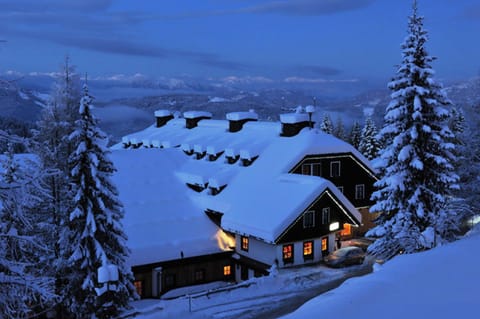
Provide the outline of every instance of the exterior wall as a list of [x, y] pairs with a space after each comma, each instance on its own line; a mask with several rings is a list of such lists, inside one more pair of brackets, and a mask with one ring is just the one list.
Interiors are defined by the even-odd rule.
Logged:
[[[291, 173], [299, 174], [303, 174], [302, 169], [303, 164], [319, 164], [321, 168], [319, 172], [313, 172], [309, 175], [317, 175], [330, 181], [338, 187], [343, 187], [343, 193], [355, 207], [367, 207], [372, 205], [370, 198], [373, 191], [373, 184], [375, 181], [375, 177], [350, 153], [346, 154], [314, 155], [309, 155], [302, 159], [291, 171]], [[365, 195], [363, 199], [355, 199], [355, 186], [365, 184]], [[340, 176], [332, 176], [331, 171], [331, 162], [340, 162]]]
[[[324, 254], [327, 254], [335, 250], [335, 233], [332, 232], [320, 238], [305, 239], [305, 241], [314, 241], [313, 254], [313, 259], [309, 259], [305, 260], [303, 254], [303, 245], [304, 241], [289, 242], [282, 244], [276, 245], [276, 258], [278, 261], [278, 267], [283, 268], [303, 265], [317, 263], [323, 260]], [[283, 259], [283, 246], [287, 244], [294, 244], [294, 258], [293, 263], [285, 263]], [[322, 252], [322, 238], [328, 237], [328, 249], [326, 252]]]
[[362, 226], [354, 228], [352, 228], [353, 232], [353, 236], [357, 237], [364, 236], [367, 231], [375, 226], [374, 220], [378, 217], [379, 213], [370, 213], [368, 207], [363, 207], [365, 208], [360, 208], [358, 209], [362, 216]]
[[247, 257], [261, 262], [268, 265], [271, 265], [275, 263], [276, 254], [275, 251], [275, 245], [269, 244], [257, 239], [253, 237], [249, 237], [249, 248], [247, 252], [241, 249], [242, 246], [241, 239], [242, 236], [238, 235], [235, 235], [236, 245], [236, 249], [237, 253]]
[[[147, 265], [131, 267], [136, 281], [140, 281], [142, 286], [142, 298], [147, 298], [158, 297], [169, 290], [186, 286], [223, 280], [227, 281], [234, 280], [235, 276], [235, 268], [231, 258], [231, 252], [187, 258]], [[230, 266], [231, 274], [227, 276], [224, 275], [224, 266]], [[202, 274], [200, 277], [199, 272]]]
[[[277, 238], [276, 242], [280, 244], [288, 242], [303, 241], [309, 238], [320, 238], [329, 234], [334, 231], [337, 231], [343, 229], [343, 224], [352, 221], [349, 221], [345, 215], [328, 194], [324, 191], [313, 204], [300, 214], [298, 218]], [[313, 227], [304, 228], [303, 221], [303, 217], [308, 211], [313, 211], [315, 223]], [[322, 212], [324, 208], [330, 208], [330, 220], [326, 223], [322, 223]], [[340, 228], [336, 229], [330, 230], [330, 224], [338, 222]]]

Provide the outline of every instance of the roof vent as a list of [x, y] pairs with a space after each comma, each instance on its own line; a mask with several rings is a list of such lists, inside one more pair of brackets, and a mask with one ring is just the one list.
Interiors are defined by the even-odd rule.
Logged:
[[253, 121], [257, 121], [258, 119], [258, 114], [252, 110], [248, 112], [233, 112], [226, 114], [226, 117], [229, 122], [229, 132], [237, 132], [241, 130], [246, 122]]
[[156, 127], [158, 128], [163, 126], [170, 120], [174, 118], [173, 114], [170, 111], [166, 110], [158, 110], [154, 112], [154, 114], [156, 118]]
[[303, 128], [312, 126], [310, 124], [309, 115], [305, 113], [290, 113], [286, 114], [280, 114], [280, 120], [282, 124], [282, 129], [281, 136], [289, 137], [297, 135]]
[[188, 111], [183, 113], [183, 115], [186, 120], [186, 127], [187, 129], [191, 129], [197, 126], [198, 122], [203, 119], [211, 119], [213, 115], [209, 112], [201, 111]]

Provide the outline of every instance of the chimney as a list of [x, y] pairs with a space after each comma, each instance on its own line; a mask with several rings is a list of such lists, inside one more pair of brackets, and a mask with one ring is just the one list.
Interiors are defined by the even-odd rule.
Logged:
[[310, 127], [310, 123], [308, 114], [302, 113], [290, 113], [286, 114], [281, 114], [280, 119], [282, 126], [281, 136], [287, 137], [291, 137], [297, 135], [302, 129], [306, 127]]
[[170, 111], [166, 110], [158, 110], [154, 112], [154, 114], [156, 118], [156, 127], [158, 128], [163, 126], [170, 120], [174, 118], [173, 114]]
[[237, 132], [241, 130], [246, 122], [253, 121], [257, 121], [258, 119], [258, 114], [257, 114], [252, 110], [248, 112], [233, 112], [226, 114], [226, 117], [229, 122], [229, 132]]
[[183, 113], [183, 115], [186, 120], [186, 127], [187, 129], [191, 129], [197, 126], [198, 122], [203, 119], [211, 119], [213, 115], [209, 112], [201, 111], [188, 111]]

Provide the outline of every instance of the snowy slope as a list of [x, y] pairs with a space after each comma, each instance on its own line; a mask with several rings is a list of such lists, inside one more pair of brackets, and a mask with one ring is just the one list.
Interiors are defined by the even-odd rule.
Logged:
[[460, 318], [478, 318], [480, 307], [480, 279], [479, 274], [480, 256], [479, 252], [480, 242], [480, 231], [456, 242], [427, 252], [410, 255], [402, 255], [377, 268], [375, 272], [367, 276], [351, 279], [338, 288], [326, 294], [316, 297], [291, 314], [285, 317], [289, 319], [304, 318], [332, 318], [336, 317], [347, 318], [391, 319], [400, 318], [418, 319], [429, 318], [441, 319]]

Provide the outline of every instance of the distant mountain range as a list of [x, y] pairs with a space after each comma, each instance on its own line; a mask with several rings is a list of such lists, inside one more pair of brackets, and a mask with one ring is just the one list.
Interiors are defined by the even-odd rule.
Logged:
[[[260, 83], [261, 79], [247, 79], [242, 82], [238, 79], [231, 79], [222, 83], [210, 81], [202, 83], [194, 79], [174, 79], [162, 78], [153, 80], [140, 75], [128, 77], [121, 75], [107, 78], [98, 78], [89, 80], [90, 91], [95, 98], [96, 114], [100, 118], [103, 129], [109, 133], [114, 141], [118, 141], [121, 136], [148, 126], [154, 122], [153, 111], [160, 109], [168, 109], [174, 111], [201, 110], [210, 111], [217, 118], [225, 118], [226, 113], [234, 111], [243, 111], [254, 109], [262, 119], [276, 121], [280, 113], [289, 112], [299, 105], [316, 104], [317, 110], [313, 120], [318, 122], [326, 111], [330, 114], [334, 123], [339, 116], [347, 127], [355, 120], [362, 123], [365, 114], [372, 114], [380, 126], [385, 108], [389, 101], [389, 91], [385, 89], [366, 89], [361, 93], [353, 95], [345, 94], [336, 96], [333, 92], [356, 84], [340, 84], [333, 90], [334, 85], [330, 82], [331, 90], [322, 87], [327, 94], [318, 94], [309, 87], [295, 87], [291, 90], [268, 82]], [[33, 122], [37, 120], [43, 107], [48, 103], [50, 89], [53, 85], [54, 74], [32, 74], [28, 75], [10, 74], [0, 81], [0, 116], [27, 122]], [[467, 109], [480, 104], [480, 77], [466, 81], [454, 83], [445, 89], [455, 105]]]

